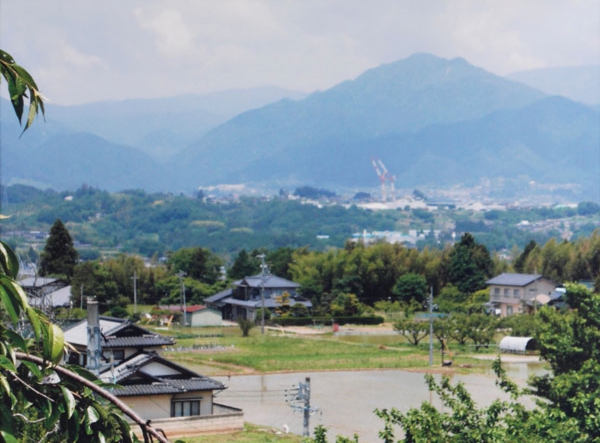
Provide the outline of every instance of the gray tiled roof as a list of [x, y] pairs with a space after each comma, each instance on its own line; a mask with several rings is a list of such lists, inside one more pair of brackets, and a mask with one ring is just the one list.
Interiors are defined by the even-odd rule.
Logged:
[[[226, 389], [223, 384], [215, 380], [201, 375], [168, 360], [153, 352], [142, 352], [122, 362], [112, 369], [105, 370], [100, 376], [103, 381], [123, 385], [112, 390], [115, 395], [121, 396], [171, 394], [185, 392], [219, 390]], [[147, 372], [144, 368], [149, 365], [151, 369]]]
[[[292, 281], [273, 275], [268, 275], [265, 277], [264, 288], [279, 288], [283, 289], [288, 288], [299, 288], [300, 285]], [[239, 286], [243, 284], [253, 287], [258, 288], [262, 287], [262, 275], [256, 275], [247, 277], [234, 283], [235, 286]]]
[[[154, 334], [147, 330], [122, 319], [100, 316], [99, 322], [102, 336], [101, 345], [103, 348], [132, 347], [138, 348], [172, 345], [175, 339]], [[87, 318], [65, 332], [65, 340], [73, 345], [83, 346], [87, 346]], [[119, 334], [128, 328], [131, 328], [134, 333], [119, 336]]]
[[[241, 300], [231, 297], [224, 300], [223, 299], [223, 303], [237, 306], [254, 308], [258, 309], [262, 306], [262, 302], [261, 298], [249, 300]], [[280, 305], [275, 299], [271, 298], [265, 298], [265, 308], [271, 308], [271, 309], [279, 307]], [[298, 303], [303, 304], [309, 308], [312, 307], [312, 303], [309, 301], [302, 301], [291, 299], [289, 301], [289, 305], [292, 306]]]
[[222, 390], [226, 387], [221, 383], [206, 377], [185, 380], [173, 379], [166, 379], [158, 378], [156, 382], [149, 384], [138, 384], [119, 387], [111, 390], [114, 395], [119, 396], [136, 396], [174, 394], [186, 392]]
[[147, 335], [145, 336], [113, 337], [109, 337], [101, 340], [101, 344], [102, 348], [110, 349], [115, 348], [139, 348], [163, 346], [169, 346], [174, 344], [174, 338], [166, 337], [159, 335]]
[[231, 288], [225, 290], [206, 298], [203, 300], [207, 303], [214, 303], [218, 302], [227, 297], [231, 296], [232, 292]]
[[541, 278], [543, 278], [542, 275], [534, 274], [503, 273], [485, 282], [490, 285], [516, 286], [521, 287], [526, 286]]

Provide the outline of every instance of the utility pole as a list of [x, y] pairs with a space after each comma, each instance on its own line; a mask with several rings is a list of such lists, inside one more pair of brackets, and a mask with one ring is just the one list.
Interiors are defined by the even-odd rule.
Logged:
[[429, 333], [429, 366], [433, 366], [433, 286], [431, 286], [429, 300], [429, 326], [430, 330]]
[[134, 269], [134, 274], [132, 278], [134, 287], [134, 311], [133, 309], [134, 314], [137, 313], [137, 275], [135, 270]]
[[266, 276], [265, 273], [266, 267], [265, 258], [265, 254], [261, 254], [256, 257], [261, 259], [261, 334], [265, 335], [264, 334], [265, 326], [265, 303], [264, 292], [265, 280]]
[[[297, 388], [295, 387], [290, 392], [293, 396], [291, 400], [285, 400], [289, 402], [291, 407], [297, 410], [301, 410], [303, 413], [303, 437], [309, 437], [310, 433], [310, 415], [318, 411], [319, 408], [311, 407], [310, 402], [310, 377], [305, 377], [305, 383], [300, 382]], [[286, 396], [288, 391], [286, 389]]]
[[185, 284], [184, 286], [183, 277], [187, 274], [181, 270], [177, 273], [179, 277], [181, 289], [181, 293], [182, 319], [182, 323], [184, 327], [187, 324], [186, 311]]

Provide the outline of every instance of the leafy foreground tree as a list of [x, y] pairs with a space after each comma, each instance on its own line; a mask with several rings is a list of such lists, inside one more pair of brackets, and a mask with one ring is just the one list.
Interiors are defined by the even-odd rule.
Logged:
[[[0, 324], [0, 416], [0, 441], [9, 443], [33, 440], [49, 442], [132, 442], [137, 440], [124, 416], [141, 426], [145, 441], [151, 441], [153, 437], [162, 442], [169, 442], [149, 426], [122, 402], [107, 391], [110, 385], [103, 384], [93, 374], [78, 366], [60, 365], [66, 347], [61, 329], [50, 321], [39, 311], [28, 305], [25, 293], [15, 280], [18, 273], [18, 261], [16, 255], [5, 243], [0, 241], [0, 300], [9, 322]], [[17, 326], [24, 321], [28, 322], [32, 331], [31, 335], [19, 334]]]
[[[146, 443], [155, 439], [161, 442], [168, 443], [167, 439], [160, 435], [117, 398], [110, 394], [96, 377], [81, 367], [60, 365], [65, 349], [64, 337], [60, 328], [52, 323], [39, 311], [28, 305], [26, 295], [16, 280], [19, 271], [18, 258], [5, 242], [0, 241], [0, 304], [4, 315], [9, 320], [0, 323], [0, 427], [0, 442], [13, 443], [24, 441], [57, 442], [128, 442], [137, 441], [124, 415], [140, 426]], [[29, 115], [24, 131], [30, 126], [39, 110], [44, 111], [42, 98], [35, 83], [27, 71], [18, 65], [8, 53], [0, 50], [0, 73], [7, 82], [12, 105], [20, 122], [22, 116], [25, 98], [29, 98]], [[26, 335], [18, 332], [17, 325], [28, 323], [32, 333]]]
[[[442, 400], [442, 410], [437, 409], [430, 402], [424, 402], [420, 408], [413, 408], [404, 413], [395, 408], [374, 411], [384, 421], [384, 428], [379, 434], [383, 443], [510, 443], [516, 442], [539, 443], [600, 443], [600, 345], [600, 294], [593, 294], [583, 286], [569, 284], [566, 295], [571, 311], [558, 311], [545, 307], [538, 312], [536, 337], [539, 345], [541, 358], [550, 364], [551, 374], [534, 377], [527, 388], [522, 389], [508, 379], [498, 358], [492, 365], [498, 378], [497, 385], [508, 394], [508, 400], [496, 400], [488, 407], [479, 407], [462, 383], [452, 385], [449, 378], [443, 376], [439, 382], [430, 374], [425, 377], [430, 390]], [[327, 443], [325, 428], [320, 427], [315, 432], [314, 442]], [[530, 408], [524, 405], [524, 396], [533, 396], [536, 405]], [[356, 436], [353, 440], [338, 436], [336, 443], [357, 442]], [[395, 429], [402, 428], [404, 436], [396, 440]]]

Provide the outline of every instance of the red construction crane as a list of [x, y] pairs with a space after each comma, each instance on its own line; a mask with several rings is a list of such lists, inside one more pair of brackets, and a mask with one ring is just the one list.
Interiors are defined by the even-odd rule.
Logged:
[[[380, 167], [379, 169], [379, 164], [383, 165], [379, 159], [371, 158], [371, 161], [376, 173], [380, 179], [381, 187], [382, 200], [386, 202], [386, 179], [385, 172], [381, 172]], [[385, 167], [381, 168], [384, 169]]]
[[383, 171], [386, 180], [388, 181], [389, 185], [386, 195], [389, 200], [392, 201], [395, 199], [395, 184], [396, 176], [389, 173], [387, 169], [383, 163], [379, 158], [378, 161]]
[[395, 196], [395, 184], [396, 176], [390, 174], [384, 164], [380, 159], [372, 158], [371, 159], [372, 164], [380, 180], [381, 184], [382, 200], [385, 201], [390, 200], [394, 200]]

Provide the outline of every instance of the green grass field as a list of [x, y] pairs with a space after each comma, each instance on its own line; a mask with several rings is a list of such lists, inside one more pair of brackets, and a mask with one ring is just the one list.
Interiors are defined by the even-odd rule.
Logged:
[[[174, 327], [167, 329], [154, 329], [158, 333], [175, 336], [177, 344], [175, 350], [165, 350], [165, 357], [207, 376], [296, 371], [345, 370], [391, 369], [429, 369], [429, 353], [427, 339], [417, 347], [407, 343], [401, 335], [360, 335], [338, 336], [329, 333], [314, 335], [292, 334], [269, 330], [262, 336], [259, 328], [254, 328], [249, 337], [243, 337], [239, 328], [235, 327], [209, 328], [185, 328]], [[455, 370], [467, 371], [460, 365], [473, 366], [490, 364], [475, 360], [459, 353], [455, 360]], [[441, 368], [441, 357], [438, 343], [435, 343], [434, 368]]]
[[246, 423], [243, 431], [227, 434], [219, 434], [191, 437], [179, 439], [188, 443], [300, 443], [304, 440], [301, 436], [292, 434], [274, 434], [271, 429]]

